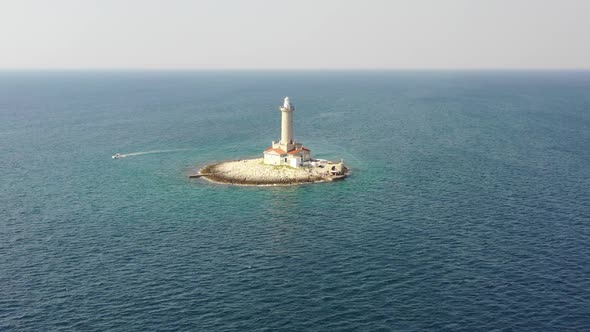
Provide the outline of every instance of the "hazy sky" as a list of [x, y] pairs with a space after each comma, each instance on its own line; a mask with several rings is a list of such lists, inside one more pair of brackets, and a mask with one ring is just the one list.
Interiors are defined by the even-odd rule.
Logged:
[[388, 68], [392, 69], [501, 68], [590, 68], [590, 0], [409, 0], [405, 1], [385, 0], [298, 0], [294, 1], [262, 0], [147, 1], [143, 0], [0, 0], [0, 69], [125, 69], [359, 69]]

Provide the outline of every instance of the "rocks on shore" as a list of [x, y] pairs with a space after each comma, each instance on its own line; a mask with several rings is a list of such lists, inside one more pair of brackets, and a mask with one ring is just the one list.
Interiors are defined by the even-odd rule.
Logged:
[[245, 185], [285, 185], [329, 181], [342, 178], [346, 175], [334, 176], [326, 168], [314, 167], [304, 167], [294, 168], [287, 166], [276, 166], [264, 164], [262, 158], [256, 159], [252, 159], [224, 162], [207, 166], [201, 169], [200, 173], [203, 177], [215, 182]]

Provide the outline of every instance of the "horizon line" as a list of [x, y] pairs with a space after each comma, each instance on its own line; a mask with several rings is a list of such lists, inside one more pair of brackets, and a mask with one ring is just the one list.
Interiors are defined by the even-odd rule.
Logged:
[[131, 67], [103, 68], [82, 67], [78, 68], [0, 68], [0, 72], [30, 72], [34, 71], [55, 72], [73, 72], [78, 71], [97, 72], [101, 71], [108, 72], [120, 71], [123, 72], [163, 72], [167, 71], [172, 72], [186, 71], [197, 72], [314, 72], [338, 72], [351, 71], [364, 72], [387, 71], [590, 71], [590, 67], [583, 67], [579, 68], [571, 67], [540, 67], [504, 68], [500, 67], [494, 68], [438, 68], [434, 67], [414, 68], [299, 68], [295, 69], [291, 68], [196, 68], [192, 67], [182, 68], [135, 68]]

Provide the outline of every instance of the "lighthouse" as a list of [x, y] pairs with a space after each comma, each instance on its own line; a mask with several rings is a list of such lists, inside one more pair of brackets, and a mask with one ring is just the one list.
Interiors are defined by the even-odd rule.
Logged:
[[293, 130], [293, 112], [295, 111], [295, 107], [290, 101], [289, 97], [285, 97], [283, 104], [280, 108], [281, 114], [281, 131], [280, 142], [273, 141], [271, 146], [264, 151], [264, 163], [271, 165], [287, 165], [293, 167], [298, 167], [302, 166], [311, 160], [310, 150], [302, 145], [304, 144], [294, 141]]
[[293, 113], [295, 109], [293, 105], [291, 105], [288, 95], [284, 100], [283, 106], [279, 108], [282, 114], [281, 138], [280, 143], [284, 145], [293, 144]]

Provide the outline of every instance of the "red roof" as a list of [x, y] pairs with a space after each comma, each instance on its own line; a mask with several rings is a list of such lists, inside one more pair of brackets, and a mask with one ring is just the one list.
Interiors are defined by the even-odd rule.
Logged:
[[263, 152], [270, 152], [272, 151], [278, 154], [286, 154], [286, 152], [284, 150], [276, 148], [277, 149], [273, 149], [272, 146], [270, 147]]
[[302, 147], [298, 149], [294, 149], [288, 152], [288, 154], [295, 154], [300, 152], [304, 150], [309, 152], [310, 151], [309, 149], [305, 147]]

